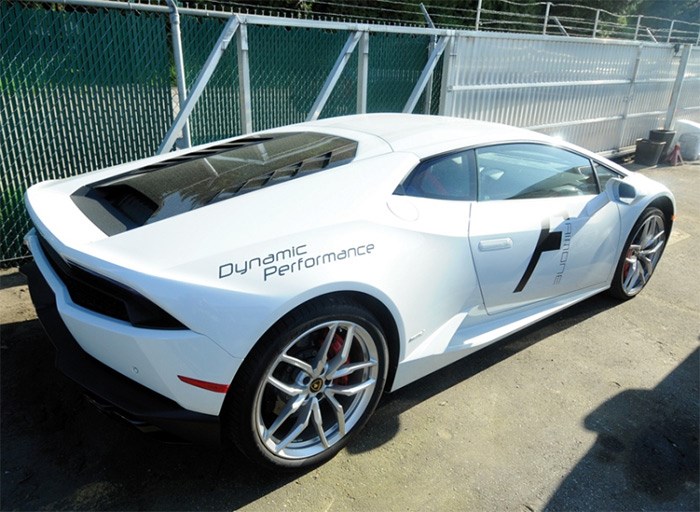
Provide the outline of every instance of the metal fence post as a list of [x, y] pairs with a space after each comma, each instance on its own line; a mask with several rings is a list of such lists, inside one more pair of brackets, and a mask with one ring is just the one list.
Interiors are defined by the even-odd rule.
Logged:
[[369, 32], [363, 32], [359, 42], [358, 66], [357, 89], [357, 101], [356, 112], [359, 114], [363, 114], [367, 112], [367, 100], [369, 52]]
[[638, 35], [641, 24], [641, 21], [643, 16], [641, 15], [640, 14], [637, 18], [637, 21], [635, 31], [634, 38], [635, 42], [638, 38]]
[[[176, 74], [178, 94], [177, 107], [178, 113], [181, 108], [182, 104], [187, 98], [187, 93], [183, 55], [181, 38], [180, 23], [180, 18], [177, 6], [174, 0], [166, 0], [170, 10], [170, 14], [171, 34], [173, 50], [174, 63]], [[188, 119], [183, 126], [182, 131], [182, 137], [177, 141], [181, 142], [183, 147], [191, 147], [191, 139]]]
[[189, 116], [215, 70], [221, 57], [228, 47], [239, 25], [239, 18], [235, 15], [230, 17], [202, 69], [197, 78], [190, 94], [182, 107], [175, 120], [157, 151], [157, 155], [169, 152], [175, 142], [177, 135], [182, 129]]
[[544, 19], [542, 35], [546, 35], [547, 32], [547, 28], [549, 20], [550, 9], [552, 5], [552, 3], [551, 2], [547, 2], [546, 7], [545, 17]]
[[239, 91], [239, 102], [241, 131], [244, 135], [253, 132], [252, 121], [252, 106], [249, 65], [249, 53], [248, 48], [247, 25], [244, 19], [241, 23], [237, 32], [237, 57], [238, 69]]
[[679, 101], [686, 70], [692, 47], [691, 45], [684, 45], [678, 70], [671, 96], [664, 126], [664, 129], [669, 130], [673, 125], [675, 121], [675, 116]]
[[478, 0], [477, 10], [475, 24], [475, 31], [479, 31], [480, 20], [483, 0]]
[[454, 93], [453, 89], [455, 84], [455, 80], [453, 74], [455, 68], [454, 63], [456, 58], [455, 47], [454, 49], [456, 36], [453, 34], [447, 38], [446, 51], [445, 59], [443, 57], [441, 90], [439, 110], [439, 115], [453, 115], [454, 109]]
[[670, 25], [668, 34], [666, 42], [669, 43], [671, 39], [672, 33], [674, 28], [675, 20], [672, 20]]
[[597, 9], [594, 23], [592, 38], [596, 39], [598, 26], [599, 23], [600, 9]]
[[[433, 73], [431, 73], [426, 86], [428, 92], [425, 96], [423, 112], [427, 115], [431, 114], [433, 82]], [[428, 12], [423, 3], [421, 3], [420, 7], [429, 28], [434, 29], [435, 26]], [[428, 50], [429, 55], [432, 53], [436, 45], [437, 40], [437, 36], [431, 34]], [[477, 28], [478, 26], [478, 18], [477, 20]]]
[[639, 72], [642, 56], [643, 48], [643, 44], [639, 44], [637, 47], [636, 57], [626, 96], [624, 100], [624, 104], [620, 126], [620, 130], [618, 139], [617, 150], [620, 150], [623, 146], [627, 127], [630, 108]]

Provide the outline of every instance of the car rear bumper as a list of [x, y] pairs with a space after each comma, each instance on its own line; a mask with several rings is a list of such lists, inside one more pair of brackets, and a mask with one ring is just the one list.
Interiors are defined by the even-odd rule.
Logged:
[[56, 349], [56, 367], [83, 388], [92, 402], [105, 412], [128, 422], [144, 432], [151, 434], [170, 434], [170, 439], [186, 440], [204, 444], [215, 445], [221, 443], [221, 430], [218, 416], [191, 411], [183, 408], [173, 401], [131, 380], [101, 363], [83, 350], [68, 329], [58, 311], [55, 294], [35, 263], [31, 262], [23, 266], [21, 270], [28, 278], [29, 289], [40, 321]]

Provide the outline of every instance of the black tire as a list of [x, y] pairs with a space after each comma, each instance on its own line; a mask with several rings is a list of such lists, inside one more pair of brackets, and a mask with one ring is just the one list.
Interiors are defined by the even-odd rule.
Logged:
[[246, 359], [233, 382], [222, 413], [224, 434], [252, 461], [263, 468], [278, 470], [308, 469], [329, 460], [345, 446], [353, 434], [362, 428], [376, 407], [386, 382], [388, 354], [385, 338], [380, 324], [369, 311], [355, 303], [344, 299], [332, 298], [301, 306], [281, 320], [264, 335]]
[[617, 266], [611, 285], [610, 294], [615, 297], [622, 300], [628, 300], [639, 294], [651, 277], [658, 263], [665, 248], [670, 228], [670, 224], [664, 213], [659, 209], [652, 206], [644, 210], [632, 229], [627, 239], [620, 257]]

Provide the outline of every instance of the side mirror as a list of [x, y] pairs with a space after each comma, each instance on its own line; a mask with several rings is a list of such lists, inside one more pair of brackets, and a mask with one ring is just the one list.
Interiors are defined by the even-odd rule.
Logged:
[[614, 201], [630, 205], [630, 204], [634, 203], [638, 196], [635, 187], [621, 179], [617, 178], [610, 178], [605, 187], [606, 194]]

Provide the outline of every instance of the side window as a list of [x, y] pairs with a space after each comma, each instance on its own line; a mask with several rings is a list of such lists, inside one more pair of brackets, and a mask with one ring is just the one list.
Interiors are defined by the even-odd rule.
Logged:
[[595, 172], [597, 176], [601, 191], [604, 190], [607, 183], [611, 178], [620, 178], [620, 175], [614, 171], [597, 163], [594, 163]]
[[591, 163], [587, 158], [563, 149], [540, 144], [504, 144], [476, 149], [476, 156], [478, 172], [478, 200], [493, 200], [539, 198], [598, 194], [598, 189]]
[[463, 152], [440, 156], [421, 162], [404, 181], [397, 190], [397, 194], [438, 199], [453, 200], [474, 200], [476, 196], [475, 176], [472, 151], [463, 151]]

